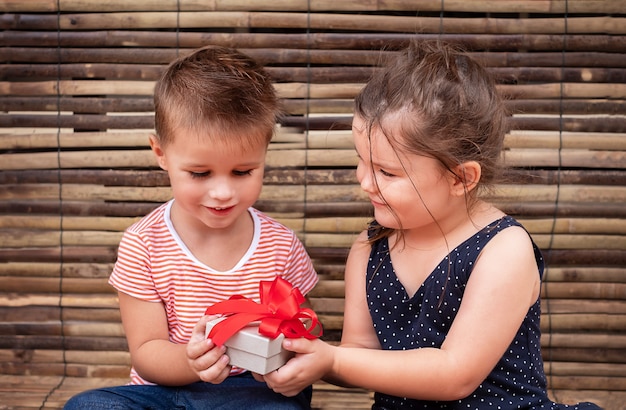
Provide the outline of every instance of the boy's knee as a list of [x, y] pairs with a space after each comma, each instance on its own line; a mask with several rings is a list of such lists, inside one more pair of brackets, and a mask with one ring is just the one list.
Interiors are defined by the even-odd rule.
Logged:
[[78, 410], [91, 409], [95, 410], [102, 409], [108, 409], [112, 410], [117, 409], [124, 409], [125, 407], [116, 405], [112, 400], [112, 395], [108, 392], [100, 390], [90, 390], [88, 391], [82, 392], [70, 398], [64, 405], [63, 410]]

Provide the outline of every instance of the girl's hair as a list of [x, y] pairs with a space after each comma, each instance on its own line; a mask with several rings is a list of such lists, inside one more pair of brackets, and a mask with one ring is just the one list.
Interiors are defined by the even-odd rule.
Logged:
[[[494, 185], [500, 173], [502, 148], [506, 125], [506, 110], [491, 75], [481, 65], [459, 49], [441, 42], [412, 41], [405, 49], [395, 54], [388, 62], [384, 68], [377, 71], [355, 99], [355, 113], [366, 122], [368, 135], [374, 127], [383, 133], [393, 147], [404, 152], [430, 156], [440, 162], [445, 170], [452, 172], [459, 165], [468, 161], [476, 161], [481, 167], [481, 177], [477, 188], [483, 189]], [[374, 222], [374, 238], [391, 235], [392, 229], [383, 229]], [[475, 189], [465, 194], [469, 209], [478, 194]], [[385, 120], [394, 113], [394, 123]], [[464, 175], [456, 175], [464, 182]]]
[[269, 144], [280, 114], [278, 99], [270, 77], [260, 64], [248, 56], [230, 48], [215, 46], [208, 46], [196, 50], [190, 54], [179, 58], [171, 63], [156, 84], [154, 94], [156, 135], [163, 147], [172, 141], [178, 130], [193, 130], [199, 135], [213, 137], [229, 137], [234, 145], [248, 146], [254, 142], [263, 142]]

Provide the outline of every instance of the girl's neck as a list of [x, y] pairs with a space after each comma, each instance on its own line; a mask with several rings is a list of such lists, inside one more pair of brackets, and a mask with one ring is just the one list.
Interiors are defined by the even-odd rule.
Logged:
[[477, 202], [472, 208], [457, 212], [451, 213], [445, 218], [417, 228], [400, 231], [393, 235], [390, 241], [390, 245], [397, 245], [401, 250], [403, 246], [414, 250], [431, 251], [445, 247], [451, 249], [488, 225], [494, 221], [504, 216], [504, 213], [490, 204], [483, 202]]

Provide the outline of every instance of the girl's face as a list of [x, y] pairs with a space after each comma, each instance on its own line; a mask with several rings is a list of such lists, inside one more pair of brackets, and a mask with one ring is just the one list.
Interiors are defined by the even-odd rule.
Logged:
[[257, 144], [246, 147], [239, 147], [215, 139], [197, 135], [191, 132], [180, 131], [166, 147], [161, 148], [155, 137], [151, 137], [151, 145], [161, 167], [168, 172], [173, 195], [175, 199], [174, 208], [179, 221], [184, 226], [195, 226], [199, 229], [229, 229], [242, 217], [248, 218], [247, 209], [255, 203], [260, 194], [262, 187], [267, 145]]
[[451, 174], [445, 171], [437, 159], [411, 153], [399, 152], [392, 147], [379, 128], [373, 128], [369, 139], [365, 122], [355, 114], [352, 126], [352, 130], [355, 146], [359, 160], [356, 173], [362, 189], [367, 193], [374, 208], [374, 216], [378, 223], [388, 228], [409, 230], [430, 225], [444, 217], [451, 209], [454, 198], [450, 193]]

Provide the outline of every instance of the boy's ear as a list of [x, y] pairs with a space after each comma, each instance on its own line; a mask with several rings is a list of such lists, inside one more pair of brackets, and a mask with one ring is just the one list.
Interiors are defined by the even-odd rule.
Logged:
[[151, 134], [149, 138], [150, 147], [155, 155], [159, 166], [164, 170], [168, 170], [167, 169], [165, 158], [165, 154], [155, 134]]
[[453, 178], [453, 182], [451, 187], [453, 195], [463, 195], [472, 190], [477, 186], [481, 176], [481, 166], [475, 161], [468, 161], [457, 166], [454, 170], [455, 174]]

